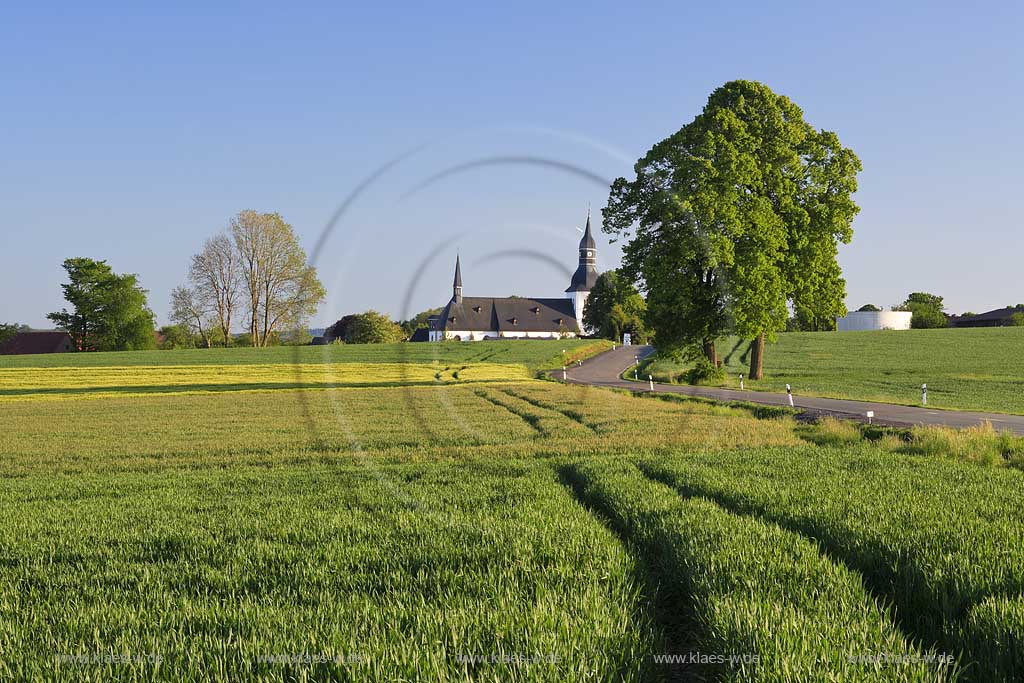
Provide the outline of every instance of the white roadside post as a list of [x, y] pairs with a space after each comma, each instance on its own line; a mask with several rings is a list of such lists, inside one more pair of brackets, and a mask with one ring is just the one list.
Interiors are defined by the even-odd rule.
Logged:
[[866, 415], [868, 422], [871, 426], [874, 415], [874, 411], [868, 411], [867, 410]]
[[638, 376], [639, 358], [638, 356], [634, 356], [635, 359], [634, 378], [635, 381], [638, 381]]
[[788, 398], [788, 402], [790, 407], [795, 407], [792, 392], [791, 386], [787, 382], [786, 389]]
[[653, 378], [650, 374], [649, 376], [650, 390], [653, 391], [654, 391], [654, 387]]
[[922, 384], [922, 405], [927, 406], [927, 384]]
[[563, 365], [563, 381], [565, 381], [567, 379], [566, 366]]
[[739, 378], [739, 386], [741, 391], [744, 390], [744, 382], [743, 375], [744, 374], [740, 373]]

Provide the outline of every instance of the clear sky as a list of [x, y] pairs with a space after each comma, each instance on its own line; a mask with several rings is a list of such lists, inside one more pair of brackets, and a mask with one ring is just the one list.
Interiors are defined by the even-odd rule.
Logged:
[[[330, 294], [314, 325], [372, 306], [396, 317], [447, 301], [456, 249], [461, 252], [466, 295], [561, 296], [576, 261], [576, 244], [589, 202], [597, 219], [608, 197], [604, 181], [626, 174], [651, 145], [693, 119], [714, 87], [734, 78], [759, 80], [798, 103], [813, 126], [834, 130], [863, 160], [854, 243], [840, 252], [852, 309], [869, 302], [888, 307], [918, 289], [944, 295], [950, 311], [984, 310], [1023, 302], [1024, 137], [1024, 10], [1020, 3], [762, 3], [516, 3], [502, 9], [487, 3], [233, 4], [140, 3], [8, 3], [0, 20], [0, 201], [3, 236], [0, 260], [0, 320], [48, 327], [44, 314], [62, 307], [60, 262], [71, 255], [108, 259], [116, 271], [138, 273], [161, 323], [166, 323], [170, 288], [183, 282], [189, 257], [235, 213], [244, 208], [281, 212], [311, 251], [345, 198], [372, 177], [336, 223], [315, 260]], [[598, 233], [599, 267], [617, 266], [619, 251]]]

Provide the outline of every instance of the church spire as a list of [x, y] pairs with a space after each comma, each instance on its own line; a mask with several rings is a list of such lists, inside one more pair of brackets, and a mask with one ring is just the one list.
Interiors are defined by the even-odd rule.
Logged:
[[[592, 259], [596, 248], [596, 243], [592, 235], [591, 228], [591, 211], [588, 203], [588, 212], [585, 230], [579, 246], [580, 252], [580, 263], [583, 264], [585, 257], [590, 256], [588, 260]], [[590, 251], [589, 255], [585, 254], [586, 249]]]
[[460, 262], [460, 258], [457, 253], [457, 257], [453, 285], [453, 300], [457, 303], [461, 303], [462, 299], [462, 282]]
[[569, 288], [565, 292], [582, 291], [590, 291], [596, 281], [598, 274], [596, 270], [596, 242], [592, 233], [590, 212], [588, 207], [588, 216], [583, 236], [580, 241], [578, 252], [579, 256], [577, 269], [574, 274]]

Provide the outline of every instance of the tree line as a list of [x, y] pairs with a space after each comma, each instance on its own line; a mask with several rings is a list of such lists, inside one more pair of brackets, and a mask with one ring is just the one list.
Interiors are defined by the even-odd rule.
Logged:
[[[70, 334], [78, 351], [142, 350], [156, 348], [158, 341], [165, 348], [199, 345], [204, 346], [243, 344], [262, 347], [288, 340], [302, 342], [304, 327], [327, 294], [291, 227], [278, 213], [262, 213], [246, 209], [231, 219], [226, 229], [211, 237], [190, 261], [186, 285], [174, 288], [171, 295], [171, 325], [156, 330], [156, 319], [137, 274], [116, 274], [106, 261], [82, 257], [70, 258], [62, 263], [68, 279], [61, 287], [68, 306], [47, 316], [57, 328]], [[5, 325], [0, 329], [0, 342], [21, 330], [17, 326]], [[246, 331], [240, 335], [233, 332], [238, 322], [244, 322]]]
[[246, 324], [246, 341], [253, 347], [266, 347], [283, 331], [297, 330], [306, 324], [326, 295], [314, 267], [310, 265], [293, 229], [279, 214], [246, 210], [231, 219], [227, 228], [206, 241], [200, 251], [191, 258], [187, 284], [173, 289], [171, 296], [171, 320], [199, 338], [204, 346], [231, 345], [233, 325], [241, 318]]

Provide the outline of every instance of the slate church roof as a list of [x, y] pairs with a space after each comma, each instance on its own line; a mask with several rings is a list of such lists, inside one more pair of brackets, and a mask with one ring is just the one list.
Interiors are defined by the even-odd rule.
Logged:
[[450, 300], [438, 317], [438, 329], [467, 331], [528, 332], [539, 332], [578, 331], [572, 299], [539, 299], [512, 297], [502, 298], [480, 297], [462, 297], [461, 301]]
[[[460, 259], [457, 255], [453, 285], [453, 296], [438, 316], [430, 319], [431, 329], [438, 331], [550, 333], [570, 332], [579, 334], [574, 298], [464, 297]], [[592, 234], [589, 210], [586, 227], [579, 245], [579, 256], [578, 267], [566, 292], [589, 292], [597, 280], [596, 259], [596, 244]]]

